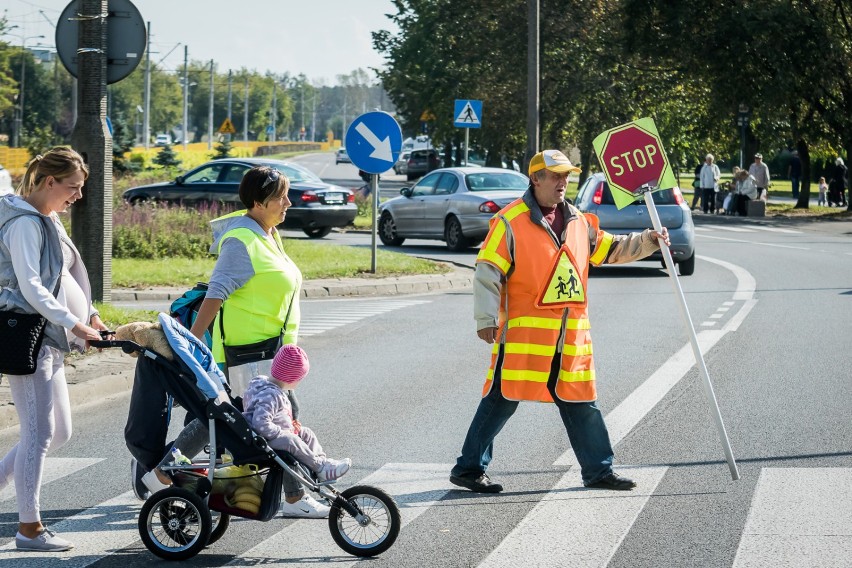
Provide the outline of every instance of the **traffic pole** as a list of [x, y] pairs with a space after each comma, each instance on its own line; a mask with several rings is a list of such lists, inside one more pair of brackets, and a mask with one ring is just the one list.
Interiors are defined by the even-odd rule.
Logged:
[[378, 184], [379, 174], [372, 174], [370, 178], [370, 186], [372, 202], [372, 240], [371, 269], [371, 273], [375, 274], [377, 271], [377, 214], [379, 203], [379, 188]]
[[[730, 444], [709, 374], [697, 338], [685, 298], [669, 248], [660, 242], [660, 248], [673, 285], [680, 309], [690, 341], [695, 359], [703, 378], [702, 384], [730, 470], [732, 480], [739, 480], [740, 476]], [[653, 200], [652, 192], [656, 189], [648, 185], [644, 185], [638, 190], [643, 194], [654, 228], [658, 233], [662, 231], [662, 225]]]

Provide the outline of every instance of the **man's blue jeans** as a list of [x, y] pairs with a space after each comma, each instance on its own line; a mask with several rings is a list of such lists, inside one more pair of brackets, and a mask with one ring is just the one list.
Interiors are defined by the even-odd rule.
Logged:
[[[596, 482], [612, 473], [613, 451], [601, 412], [595, 402], [573, 403], [560, 401], [554, 391], [559, 369], [560, 356], [556, 356], [552, 367], [548, 387], [558, 409], [573, 449], [581, 468], [582, 481], [588, 485]], [[451, 475], [476, 479], [486, 470], [492, 459], [494, 440], [518, 407], [519, 402], [505, 399], [501, 393], [499, 371], [489, 393], [482, 398], [470, 426], [456, 465], [452, 470]], [[502, 360], [501, 356], [498, 361], [498, 369]]]

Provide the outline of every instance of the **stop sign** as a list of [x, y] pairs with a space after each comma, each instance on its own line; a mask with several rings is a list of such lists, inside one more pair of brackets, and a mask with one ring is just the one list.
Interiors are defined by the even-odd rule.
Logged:
[[644, 186], [649, 186], [653, 189], [661, 188], [664, 175], [669, 169], [668, 161], [652, 119], [642, 119], [610, 130], [600, 135], [594, 142], [601, 164], [610, 186], [632, 194]]

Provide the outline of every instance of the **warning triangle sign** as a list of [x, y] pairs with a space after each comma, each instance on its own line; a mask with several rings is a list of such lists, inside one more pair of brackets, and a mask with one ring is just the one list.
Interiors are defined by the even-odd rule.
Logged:
[[459, 114], [454, 121], [457, 123], [465, 123], [473, 125], [480, 125], [480, 120], [472, 106], [469, 100], [464, 106]]
[[219, 133], [224, 134], [236, 134], [235, 128], [230, 118], [226, 118], [223, 122], [218, 131]]
[[581, 307], [586, 305], [587, 301], [583, 273], [576, 264], [568, 248], [563, 246], [558, 253], [546, 285], [541, 291], [535, 305], [540, 308], [550, 308]]

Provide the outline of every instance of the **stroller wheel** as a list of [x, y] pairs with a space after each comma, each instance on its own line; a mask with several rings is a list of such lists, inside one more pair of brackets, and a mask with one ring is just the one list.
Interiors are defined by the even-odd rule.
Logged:
[[156, 492], [146, 501], [141, 510], [138, 523], [141, 539], [150, 552], [166, 560], [184, 560], [195, 556], [207, 545], [211, 532], [212, 519], [209, 508], [195, 493], [175, 487]]
[[229, 525], [230, 519], [230, 515], [226, 513], [211, 510], [212, 520], [212, 528], [210, 536], [208, 539], [207, 546], [211, 545], [220, 539], [225, 533]]
[[344, 551], [355, 556], [366, 557], [380, 554], [390, 548], [398, 536], [401, 526], [400, 512], [392, 497], [379, 488], [363, 485], [349, 488], [341, 493], [341, 497], [357, 508], [361, 513], [360, 518], [353, 517], [336, 501], [332, 505], [329, 517], [329, 526], [333, 539]]

